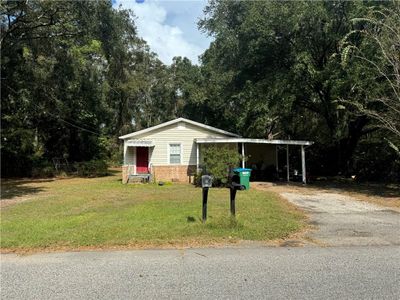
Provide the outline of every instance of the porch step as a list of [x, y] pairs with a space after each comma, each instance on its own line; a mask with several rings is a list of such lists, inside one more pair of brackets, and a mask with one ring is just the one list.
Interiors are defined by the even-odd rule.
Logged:
[[127, 183], [132, 182], [149, 182], [151, 177], [151, 174], [138, 174], [134, 175], [128, 175], [128, 178]]

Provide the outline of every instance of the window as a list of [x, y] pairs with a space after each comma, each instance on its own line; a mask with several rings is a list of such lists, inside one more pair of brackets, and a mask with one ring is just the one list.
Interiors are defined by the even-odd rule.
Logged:
[[180, 164], [181, 162], [181, 144], [177, 143], [173, 143], [169, 144], [169, 163], [172, 164]]

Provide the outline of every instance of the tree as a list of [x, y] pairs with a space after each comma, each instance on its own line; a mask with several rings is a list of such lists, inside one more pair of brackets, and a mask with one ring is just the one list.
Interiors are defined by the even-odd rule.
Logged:
[[[361, 28], [350, 32], [343, 40], [342, 51], [343, 64], [348, 67], [353, 67], [358, 63], [360, 72], [364, 74], [369, 74], [368, 78], [361, 78], [361, 81], [352, 89], [357, 90], [365, 86], [363, 81], [367, 81], [369, 85], [374, 86], [375, 93], [371, 93], [367, 95], [360, 101], [345, 101], [346, 104], [355, 107], [359, 114], [365, 115], [374, 120], [383, 128], [400, 137], [400, 3], [394, 0], [390, 7], [372, 7], [365, 17], [354, 18], [353, 22], [359, 25]], [[356, 43], [358, 35], [363, 37], [363, 42], [359, 44]], [[353, 63], [348, 62], [352, 58], [359, 61]]]
[[244, 135], [257, 137], [306, 138], [316, 141], [319, 146], [313, 147], [311, 155], [316, 155], [316, 160], [323, 161], [314, 172], [348, 173], [352, 162], [352, 157], [360, 139], [377, 129], [370, 125], [370, 117], [361, 114], [357, 115], [348, 110], [344, 110], [338, 103], [340, 99], [352, 96], [351, 87], [356, 79], [351, 71], [342, 69], [340, 55], [340, 43], [344, 36], [353, 30], [352, 18], [365, 12], [369, 4], [358, 2], [312, 2], [302, 1], [278, 3], [269, 1], [241, 2], [220, 0], [222, 1], [211, 1], [205, 10], [206, 16], [199, 24], [201, 29], [207, 32], [215, 38], [210, 47], [202, 57], [202, 68], [208, 81], [208, 90], [206, 98], [214, 99], [209, 110], [213, 112], [216, 124], [238, 131]]
[[[149, 95], [158, 94], [154, 89], [154, 80], [160, 85], [158, 70], [165, 68], [149, 49], [145, 42], [137, 36], [133, 12], [120, 9], [113, 9], [110, 1], [97, 1], [2, 1], [1, 6], [1, 61], [1, 98], [2, 176], [29, 175], [35, 166], [48, 163], [57, 158], [65, 158], [72, 162], [104, 158], [107, 154], [105, 147], [114, 147], [111, 152], [118, 152], [118, 135], [140, 128], [142, 121], [146, 119], [150, 110], [148, 103]], [[151, 103], [151, 108], [158, 105]]]
[[[93, 134], [99, 128], [93, 128], [94, 114], [101, 109], [101, 105], [94, 105], [86, 97], [97, 98], [101, 85], [92, 74], [96, 64], [86, 62], [96, 56], [98, 49], [86, 31], [86, 27], [77, 24], [85, 25], [86, 16], [93, 7], [91, 3], [36, 1], [2, 1], [2, 19], [7, 21], [2, 23], [1, 81], [2, 91], [1, 97], [2, 113], [2, 175], [29, 175], [33, 164], [40, 158], [50, 159], [66, 155], [75, 160], [77, 152], [82, 155], [80, 159], [85, 159], [94, 155], [97, 141]], [[84, 104], [86, 110], [79, 110], [79, 115], [74, 112]], [[81, 60], [75, 59], [81, 49]]]

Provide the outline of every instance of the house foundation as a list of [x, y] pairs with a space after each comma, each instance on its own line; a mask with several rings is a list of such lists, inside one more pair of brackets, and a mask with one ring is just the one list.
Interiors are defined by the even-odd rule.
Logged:
[[152, 174], [155, 181], [165, 181], [182, 182], [193, 183], [196, 172], [196, 165], [178, 165], [174, 166], [152, 166]]

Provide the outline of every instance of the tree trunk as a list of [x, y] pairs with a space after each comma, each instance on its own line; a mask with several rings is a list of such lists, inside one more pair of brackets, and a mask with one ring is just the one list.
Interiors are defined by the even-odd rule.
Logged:
[[368, 124], [369, 120], [368, 120], [367, 116], [360, 116], [348, 123], [348, 133], [347, 137], [340, 140], [338, 144], [338, 154], [339, 168], [340, 172], [344, 175], [351, 175], [352, 170], [353, 158], [354, 153], [361, 138], [366, 132], [364, 132], [364, 127]]

